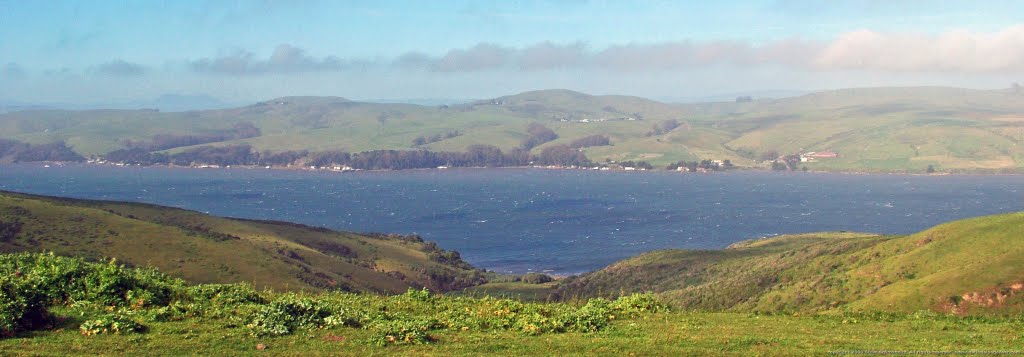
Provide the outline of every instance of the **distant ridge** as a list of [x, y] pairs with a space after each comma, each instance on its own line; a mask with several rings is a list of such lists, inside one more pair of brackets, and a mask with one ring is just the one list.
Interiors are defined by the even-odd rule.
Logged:
[[[373, 150], [400, 150], [463, 151], [474, 145], [489, 145], [505, 151], [518, 148], [527, 136], [526, 127], [537, 121], [555, 132], [559, 138], [531, 149], [535, 153], [593, 135], [607, 136], [611, 145], [588, 147], [581, 151], [592, 161], [646, 161], [660, 168], [679, 161], [728, 160], [739, 167], [768, 168], [779, 157], [813, 151], [838, 152], [838, 158], [800, 163], [813, 171], [900, 172], [924, 172], [928, 166], [939, 172], [1021, 172], [1024, 168], [1024, 94], [1012, 89], [982, 90], [941, 87], [887, 87], [828, 90], [792, 97], [697, 103], [666, 103], [638, 97], [614, 95], [594, 95], [563, 89], [539, 90], [451, 105], [361, 102], [339, 97], [282, 97], [240, 107], [180, 112], [110, 110], [94, 111], [36, 110], [0, 114], [0, 138], [38, 144], [62, 141], [83, 156], [100, 156], [125, 147], [125, 143], [151, 140], [157, 135], [213, 137], [240, 124], [258, 128], [261, 135], [242, 138], [231, 137], [198, 145], [249, 145], [256, 151], [280, 152], [291, 150], [363, 152]], [[428, 143], [416, 143], [417, 137], [441, 137]], [[178, 147], [172, 153], [194, 147]], [[672, 130], [653, 130], [657, 126]]]

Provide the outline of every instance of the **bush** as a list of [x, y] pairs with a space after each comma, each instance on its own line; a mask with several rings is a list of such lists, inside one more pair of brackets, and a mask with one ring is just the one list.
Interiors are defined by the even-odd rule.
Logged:
[[406, 319], [378, 321], [367, 327], [372, 331], [370, 342], [375, 345], [381, 346], [394, 345], [409, 345], [426, 344], [435, 340], [427, 332], [438, 327], [437, 320], [422, 318]]
[[185, 283], [179, 279], [171, 278], [153, 269], [133, 269], [127, 268], [113, 260], [103, 264], [87, 263], [83, 259], [56, 256], [52, 254], [28, 253], [0, 255], [0, 274], [22, 274], [36, 282], [35, 288], [48, 299], [61, 303], [80, 300], [91, 301], [107, 305], [166, 305], [177, 291], [183, 289]]
[[520, 280], [525, 283], [532, 284], [542, 284], [547, 283], [553, 281], [553, 278], [545, 274], [530, 272], [532, 273], [527, 273], [521, 276]]
[[298, 329], [311, 329], [340, 326], [359, 326], [366, 315], [352, 309], [346, 309], [339, 301], [330, 299], [316, 299], [295, 294], [285, 294], [265, 305], [261, 306], [254, 311], [251, 321], [247, 326], [251, 329], [251, 334], [255, 336], [276, 336], [289, 334]]
[[611, 303], [611, 308], [621, 315], [625, 315], [631, 317], [635, 317], [645, 313], [656, 313], [669, 311], [667, 307], [656, 299], [653, 293], [648, 292], [641, 294], [633, 294], [626, 296], [620, 297]]
[[[49, 325], [50, 319], [47, 309], [53, 303], [61, 304], [79, 301], [112, 306], [130, 306], [137, 309], [168, 304], [185, 284], [180, 280], [170, 278], [154, 269], [130, 269], [118, 264], [113, 260], [103, 264], [88, 263], [79, 258], [58, 257], [52, 254], [28, 253], [0, 255], [0, 334], [9, 335], [19, 331], [36, 329]], [[119, 332], [123, 325], [116, 325]]]
[[593, 332], [598, 331], [606, 327], [614, 317], [612, 303], [605, 299], [601, 298], [596, 298], [588, 301], [588, 303], [576, 311], [572, 315], [572, 322], [569, 328], [570, 331], [583, 332]]
[[431, 294], [427, 289], [410, 289], [404, 294], [393, 296], [329, 292], [314, 295], [259, 293], [249, 284], [206, 284], [189, 287], [154, 270], [127, 268], [112, 261], [100, 264], [45, 254], [0, 254], [0, 336], [12, 335], [21, 331], [41, 328], [52, 322], [47, 308], [52, 304], [66, 304], [69, 310], [89, 319], [80, 325], [81, 334], [87, 335], [144, 332], [143, 322], [194, 319], [213, 322], [227, 328], [247, 326], [252, 336], [280, 336], [303, 330], [343, 327], [363, 327], [371, 331], [371, 343], [381, 345], [430, 343], [434, 340], [429, 333], [438, 329], [489, 331], [517, 331], [530, 335], [569, 332], [591, 332], [605, 329], [616, 316], [633, 316], [666, 310], [651, 294], [635, 294], [612, 301], [593, 298], [581, 307], [558, 303], [527, 303], [510, 299], [451, 297]]
[[5, 274], [0, 276], [0, 337], [12, 335], [19, 331], [35, 329], [48, 325], [52, 321], [48, 312], [49, 300], [38, 287], [38, 282], [34, 281], [22, 274]]
[[102, 315], [94, 319], [88, 320], [84, 322], [80, 325], [80, 330], [82, 334], [87, 336], [112, 333], [113, 334], [132, 333], [143, 332], [145, 328], [143, 325], [135, 321], [130, 310], [118, 310], [117, 312]]
[[193, 286], [188, 288], [188, 295], [193, 301], [206, 302], [210, 302], [215, 305], [232, 305], [249, 303], [256, 304], [261, 304], [265, 302], [264, 300], [251, 284], [240, 283], [242, 284], [204, 284]]
[[423, 288], [420, 290], [409, 288], [401, 297], [417, 301], [425, 302], [429, 302], [434, 300], [430, 292], [427, 288]]

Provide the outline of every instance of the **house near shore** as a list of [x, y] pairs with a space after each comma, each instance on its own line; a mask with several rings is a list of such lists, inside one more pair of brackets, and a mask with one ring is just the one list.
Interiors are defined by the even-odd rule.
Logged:
[[839, 157], [838, 153], [830, 151], [825, 151], [823, 152], [810, 152], [804, 153], [800, 155], [800, 162], [812, 162], [818, 159], [831, 159]]

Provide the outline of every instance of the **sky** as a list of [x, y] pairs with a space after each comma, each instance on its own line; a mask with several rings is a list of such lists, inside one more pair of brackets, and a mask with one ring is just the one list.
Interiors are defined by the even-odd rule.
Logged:
[[144, 100], [166, 95], [211, 97], [224, 102], [245, 103], [291, 95], [339, 96], [359, 100], [443, 99], [480, 99], [539, 89], [564, 88], [595, 94], [622, 94], [658, 98], [689, 98], [771, 91], [809, 91], [850, 87], [935, 85], [977, 88], [1004, 88], [1024, 79], [1024, 1], [807, 0], [717, 1], [346, 1], [288, 0], [48, 1], [0, 0], [0, 103], [114, 103]]

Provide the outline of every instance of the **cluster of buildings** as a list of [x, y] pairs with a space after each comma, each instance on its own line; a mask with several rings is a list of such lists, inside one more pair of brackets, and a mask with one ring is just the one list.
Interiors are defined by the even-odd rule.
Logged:
[[[337, 172], [361, 171], [361, 169], [356, 169], [352, 167], [345, 165], [334, 165], [332, 166], [308, 166], [307, 169], [310, 170], [323, 170]], [[270, 168], [269, 166], [266, 168]]]

